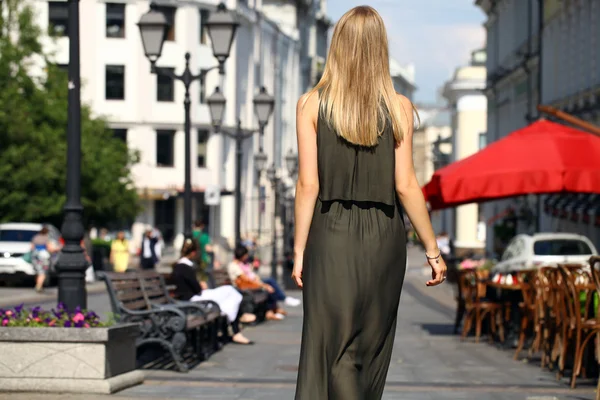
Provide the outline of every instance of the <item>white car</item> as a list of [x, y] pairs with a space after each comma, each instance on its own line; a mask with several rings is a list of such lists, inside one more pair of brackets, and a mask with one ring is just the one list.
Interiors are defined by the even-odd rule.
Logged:
[[503, 254], [501, 260], [492, 270], [493, 273], [504, 273], [537, 268], [541, 266], [550, 266], [565, 263], [586, 265], [592, 255], [598, 255], [597, 250], [591, 241], [586, 237], [581, 235], [566, 233], [538, 233], [540, 234], [529, 235], [521, 234], [514, 237], [509, 244]]
[[4, 223], [0, 225], [0, 280], [5, 279], [18, 279], [27, 276], [35, 276], [36, 274], [33, 265], [25, 260], [23, 256], [31, 251], [31, 239], [41, 230], [44, 225], [48, 227], [50, 239], [58, 243], [60, 238], [60, 233], [58, 229], [51, 225], [35, 223]]

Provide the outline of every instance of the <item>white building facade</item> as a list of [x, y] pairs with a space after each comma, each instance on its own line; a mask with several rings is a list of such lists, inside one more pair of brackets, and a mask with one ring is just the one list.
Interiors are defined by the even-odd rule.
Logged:
[[[240, 25], [225, 69], [226, 73], [222, 84], [217, 70], [209, 72], [203, 85], [196, 81], [191, 87], [191, 117], [193, 217], [205, 219], [214, 238], [231, 244], [235, 233], [235, 143], [222, 135], [213, 133], [206, 99], [220, 84], [227, 101], [223, 130], [234, 130], [239, 119], [244, 130], [256, 129], [258, 125], [254, 114], [252, 100], [262, 85], [276, 98], [275, 110], [263, 137], [264, 150], [271, 162], [280, 167], [286, 151], [295, 149], [295, 101], [305, 89], [303, 82], [312, 71], [303, 71], [302, 64], [306, 64], [300, 26], [308, 25], [317, 37], [320, 10], [325, 7], [324, 0], [299, 11], [301, 2], [263, 0], [226, 0], [227, 7], [237, 13]], [[150, 63], [144, 55], [137, 23], [142, 15], [149, 10], [149, 0], [87, 0], [80, 2], [82, 101], [90, 105], [95, 115], [104, 116], [117, 136], [126, 141], [130, 149], [138, 151], [141, 158], [131, 171], [144, 209], [134, 222], [134, 236], [138, 237], [144, 225], [151, 224], [161, 230], [167, 242], [183, 231], [184, 135], [184, 85], [150, 73]], [[193, 73], [216, 65], [204, 24], [217, 4], [217, 0], [154, 0], [172, 24], [157, 65], [181, 73], [185, 65], [185, 53], [190, 52]], [[258, 150], [259, 134], [245, 142], [242, 166], [242, 235], [248, 235], [257, 229], [259, 209], [259, 185], [253, 161], [254, 152]], [[58, 65], [68, 65], [67, 1], [34, 1], [39, 25], [44, 29], [52, 26], [59, 39], [46, 41]], [[204, 191], [211, 186], [220, 188], [222, 193], [220, 205], [210, 207], [204, 204]], [[289, 14], [298, 15], [289, 26], [275, 21], [275, 17]], [[266, 189], [267, 204], [274, 199]], [[266, 205], [266, 213], [273, 209], [273, 205]]]
[[[485, 140], [487, 128], [487, 97], [481, 92], [486, 86], [486, 55], [484, 50], [472, 52], [471, 61], [469, 65], [457, 68], [452, 79], [446, 83], [443, 89], [443, 95], [448, 101], [451, 112], [452, 146], [452, 162], [461, 160], [475, 153], [485, 146]], [[485, 244], [485, 223], [478, 204], [467, 204], [458, 207], [451, 211], [451, 222], [445, 224], [450, 227], [447, 231], [455, 242], [456, 251], [459, 256], [467, 252], [484, 252]]]
[[414, 101], [414, 94], [417, 89], [415, 81], [415, 68], [414, 64], [402, 65], [394, 59], [390, 57], [389, 69], [396, 92], [401, 94], [408, 98], [409, 100]]
[[[419, 124], [416, 128], [413, 135], [413, 159], [415, 166], [415, 172], [420, 186], [422, 187], [429, 182], [436, 169], [442, 166], [445, 162], [444, 158], [450, 156], [452, 152], [452, 130], [450, 124], [451, 115], [447, 107], [436, 105], [422, 105], [417, 106], [419, 117]], [[436, 233], [448, 232], [452, 221], [450, 210], [431, 211], [431, 218], [434, 229]]]
[[[600, 94], [600, 51], [598, 45], [600, 34], [600, 3], [596, 0], [477, 0], [476, 4], [485, 12], [488, 18], [485, 24], [487, 32], [487, 66], [488, 72], [486, 92], [489, 106], [487, 138], [488, 142], [495, 141], [520, 128], [524, 127], [540, 116], [536, 108], [538, 104], [549, 105], [597, 125], [600, 124], [599, 100]], [[509, 207], [524, 210], [523, 215], [540, 214], [539, 223], [529, 218], [517, 219], [517, 232], [552, 231], [574, 232], [586, 235], [598, 245], [600, 238], [600, 207], [596, 196], [571, 196], [564, 194], [536, 196], [485, 203], [485, 214], [490, 221], [497, 220]], [[580, 209], [585, 216], [571, 219], [570, 213], [548, 214], [547, 202], [558, 203], [565, 209]], [[487, 249], [493, 251], [500, 246], [491, 230], [487, 236]]]

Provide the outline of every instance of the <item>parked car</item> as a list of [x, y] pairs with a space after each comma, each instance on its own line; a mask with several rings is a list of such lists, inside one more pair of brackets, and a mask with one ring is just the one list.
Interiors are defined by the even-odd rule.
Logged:
[[521, 234], [516, 236], [511, 240], [503, 254], [500, 262], [494, 266], [492, 272], [497, 273], [504, 273], [537, 268], [541, 266], [550, 265], [555, 265], [561, 263], [582, 264], [586, 264], [592, 255], [598, 255], [597, 250], [591, 241], [586, 237], [581, 235], [566, 233], [538, 233], [540, 234], [529, 235]]
[[[48, 227], [50, 239], [59, 244], [60, 238], [60, 233], [58, 229], [52, 225], [35, 223], [5, 223], [0, 225], [0, 281], [9, 280], [14, 281], [18, 281], [28, 277], [34, 277], [36, 274], [33, 266], [29, 261], [24, 258], [31, 250], [31, 241], [34, 235], [38, 233], [44, 225]], [[56, 262], [57, 258], [55, 255], [52, 260], [53, 265]], [[50, 271], [54, 271], [53, 267]]]

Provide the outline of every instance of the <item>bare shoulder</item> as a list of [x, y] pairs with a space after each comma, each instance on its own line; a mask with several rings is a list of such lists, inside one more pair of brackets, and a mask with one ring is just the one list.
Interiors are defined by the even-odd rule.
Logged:
[[408, 98], [401, 94], [397, 93], [396, 94], [396, 98], [399, 104], [404, 111], [408, 114], [412, 114], [413, 104]]
[[396, 93], [396, 98], [398, 102], [400, 109], [401, 109], [402, 123], [405, 132], [411, 130], [408, 128], [412, 128], [414, 123], [414, 106], [411, 100], [406, 97], [402, 94]]
[[317, 92], [313, 91], [304, 94], [299, 98], [297, 110], [305, 114], [311, 114], [317, 111], [319, 103], [319, 96]]
[[298, 101], [297, 108], [297, 123], [304, 121], [308, 123], [311, 122], [316, 131], [316, 127], [318, 118], [319, 98], [318, 92], [314, 91], [303, 94]]

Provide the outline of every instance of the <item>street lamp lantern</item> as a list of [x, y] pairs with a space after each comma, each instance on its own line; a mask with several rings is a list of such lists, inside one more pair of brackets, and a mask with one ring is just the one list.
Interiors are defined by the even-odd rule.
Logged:
[[256, 169], [258, 172], [262, 172], [266, 167], [266, 166], [268, 159], [266, 154], [261, 150], [260, 152], [255, 155], [254, 160]]
[[296, 174], [298, 165], [298, 156], [290, 149], [287, 154], [285, 158], [286, 166], [289, 173], [292, 176]]
[[153, 63], [159, 59], [162, 53], [162, 50], [165, 39], [170, 26], [164, 14], [155, 8], [157, 7], [152, 3], [150, 11], [143, 15], [137, 25], [138, 25], [145, 54], [148, 59]]
[[262, 127], [266, 126], [270, 117], [273, 112], [275, 103], [274, 97], [268, 94], [266, 89], [263, 85], [260, 90], [259, 94], [255, 96], [253, 101], [254, 105], [254, 110], [259, 122], [259, 126]]
[[217, 130], [222, 126], [223, 119], [225, 108], [226, 103], [226, 99], [220, 90], [220, 88], [216, 87], [215, 91], [212, 95], [207, 98], [207, 104], [208, 104], [212, 122], [213, 127]]
[[274, 165], [270, 165], [272, 166], [268, 168], [267, 173], [267, 177], [274, 187], [275, 187], [277, 178], [275, 166]]
[[227, 9], [224, 3], [220, 3], [217, 8], [216, 12], [212, 13], [206, 23], [206, 27], [211, 40], [214, 55], [219, 62], [222, 73], [223, 66], [230, 54], [231, 47], [234, 40], [239, 23], [235, 15]]

